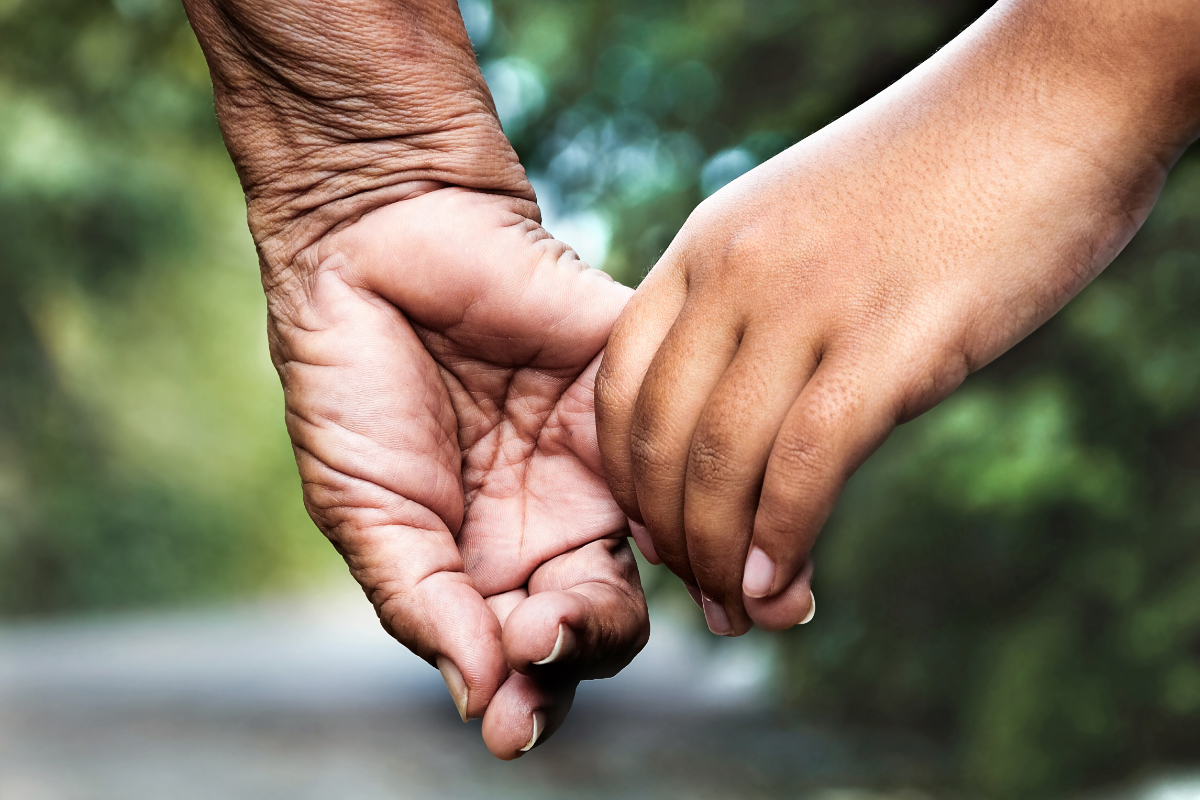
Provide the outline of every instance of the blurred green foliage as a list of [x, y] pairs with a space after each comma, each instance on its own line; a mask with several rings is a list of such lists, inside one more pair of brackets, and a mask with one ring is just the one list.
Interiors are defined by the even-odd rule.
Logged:
[[[960, 754], [962, 787], [984, 797], [1052, 796], [1158, 765], [1187, 761], [1200, 751], [1200, 179], [1200, 158], [1182, 161], [1147, 226], [1115, 265], [1050, 324], [977, 376], [941, 407], [901, 429], [852, 482], [818, 549], [819, 622], [777, 638], [789, 713], [855, 724], [894, 726], [942, 738]], [[262, 332], [262, 308], [236, 180], [219, 143], [204, 64], [179, 9], [169, 0], [0, 0], [0, 607], [10, 612], [96, 607], [248, 591], [309, 575], [335, 560], [304, 520]], [[932, 53], [989, 5], [969, 0], [464, 0], [461, 5], [507, 129], [535, 180], [551, 228], [623, 280], [637, 282], [703, 196], [865, 100]]]
[[180, 600], [280, 584], [319, 569], [327, 555], [304, 516], [279, 408], [277, 383], [266, 355], [263, 306], [236, 179], [215, 127], [207, 69], [180, 7], [168, 0], [0, 0], [0, 610], [30, 613]]

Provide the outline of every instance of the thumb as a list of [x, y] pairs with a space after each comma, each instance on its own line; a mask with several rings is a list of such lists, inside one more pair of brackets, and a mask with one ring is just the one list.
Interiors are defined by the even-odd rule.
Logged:
[[500, 364], [579, 369], [605, 346], [612, 326], [632, 292], [599, 271], [590, 269], [567, 245], [551, 237], [534, 218], [537, 207], [527, 201], [452, 187], [441, 189], [377, 210], [332, 238], [323, 250], [332, 254], [348, 282], [385, 298], [420, 326], [443, 334], [475, 356]]

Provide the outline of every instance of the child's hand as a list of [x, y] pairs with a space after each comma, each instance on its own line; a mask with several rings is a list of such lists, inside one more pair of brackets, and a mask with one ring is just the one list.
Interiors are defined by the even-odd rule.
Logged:
[[[795, 625], [812, 613], [809, 553], [846, 480], [893, 428], [943, 400], [972, 371], [991, 361], [1050, 317], [1112, 260], [1146, 218], [1170, 165], [1196, 134], [1197, 57], [1184, 47], [1200, 30], [1194, 4], [1146, 2], [1136, 16], [1099, 2], [1003, 2], [935, 58], [871, 102], [725, 188], [698, 208], [623, 314], [613, 333], [597, 383], [598, 425], [610, 486], [624, 511], [647, 527], [638, 544], [704, 595], [705, 616], [714, 633], [740, 635], [754, 623], [771, 630]], [[1067, 32], [1047, 43], [1046, 31]]]

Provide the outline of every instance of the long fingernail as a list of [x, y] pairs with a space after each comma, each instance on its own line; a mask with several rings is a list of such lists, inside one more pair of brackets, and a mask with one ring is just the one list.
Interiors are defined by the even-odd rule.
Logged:
[[717, 635], [726, 636], [732, 632], [732, 626], [723, 607], [706, 597], [703, 597], [703, 608], [706, 621], [711, 632]]
[[702, 596], [698, 588], [685, 584], [685, 586], [689, 594], [699, 608], [703, 609], [704, 607], [702, 600]]
[[743, 593], [752, 598], [764, 598], [770, 594], [775, 580], [776, 567], [769, 557], [759, 547], [753, 547], [750, 552], [745, 563], [743, 582]]
[[532, 715], [532, 734], [527, 744], [519, 750], [521, 752], [528, 752], [536, 745], [545, 727], [545, 718], [543, 712], [534, 712]]
[[460, 671], [451, 660], [444, 656], [439, 656], [436, 662], [461, 718], [465, 723], [468, 719], [468, 712], [469, 690]]
[[815, 595], [810, 591], [811, 605], [808, 613], [804, 619], [798, 624], [803, 625], [807, 624], [812, 621], [815, 616], [816, 608]]
[[560, 622], [556, 641], [549, 655], [544, 659], [534, 662], [534, 665], [545, 665], [553, 663], [572, 651], [575, 646], [575, 634], [564, 622]]

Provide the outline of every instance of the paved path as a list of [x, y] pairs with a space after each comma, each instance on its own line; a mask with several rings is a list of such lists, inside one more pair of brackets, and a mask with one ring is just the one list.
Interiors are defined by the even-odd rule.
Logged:
[[[478, 738], [478, 723], [461, 724], [436, 672], [393, 642], [379, 629], [364, 599], [337, 596], [287, 600], [216, 611], [135, 616], [0, 629], [0, 800], [293, 800], [446, 798], [581, 800], [585, 798], [819, 798], [825, 800], [922, 797], [902, 787], [919, 784], [938, 764], [938, 753], [918, 742], [853, 739], [809, 727], [781, 724], [771, 712], [767, 643], [759, 638], [713, 641], [668, 618], [656, 619], [652, 643], [630, 668], [615, 680], [584, 684], [568, 723], [551, 742], [515, 763], [493, 761]], [[1200, 783], [1158, 787], [1143, 800], [1197, 800]]]

